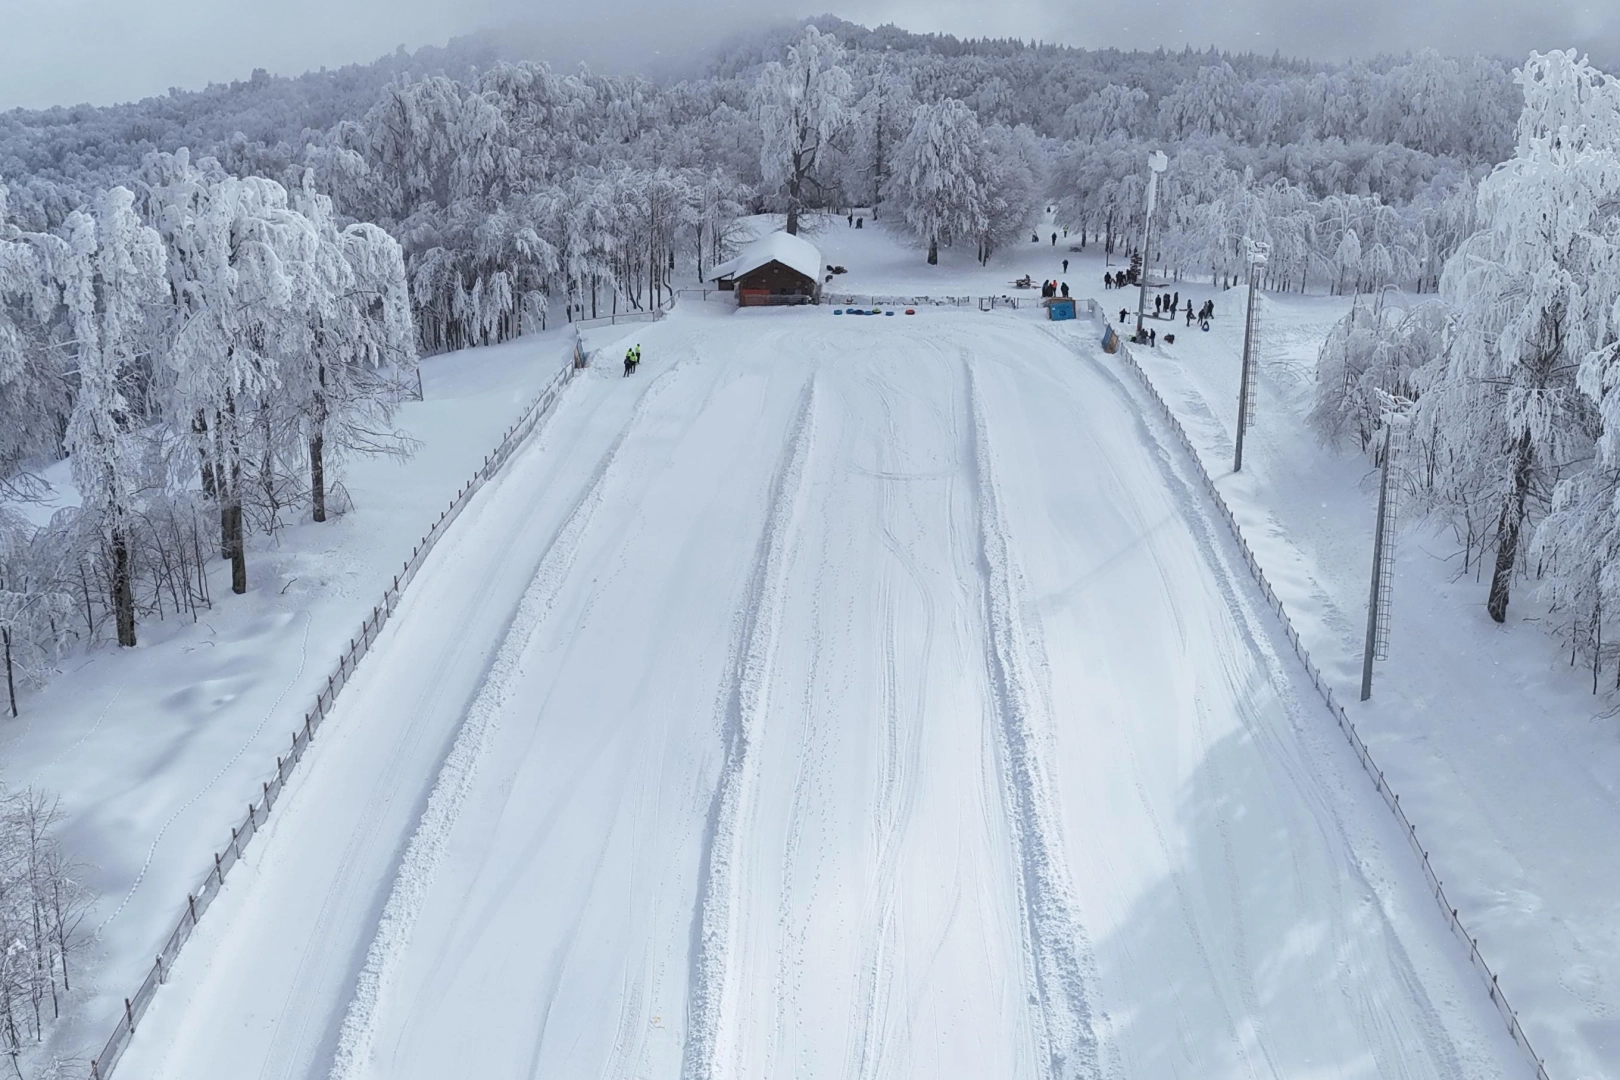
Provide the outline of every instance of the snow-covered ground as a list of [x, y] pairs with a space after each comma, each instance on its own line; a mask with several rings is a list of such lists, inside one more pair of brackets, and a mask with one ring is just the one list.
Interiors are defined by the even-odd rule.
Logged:
[[[1483, 608], [1487, 586], [1463, 571], [1458, 543], [1408, 515], [1397, 559], [1390, 660], [1377, 666], [1373, 701], [1352, 707], [1352, 716], [1426, 840], [1438, 871], [1554, 1077], [1620, 1078], [1620, 752], [1609, 697], [1592, 697], [1589, 672], [1571, 671], [1568, 655], [1545, 630], [1546, 608], [1534, 600], [1534, 582], [1520, 582], [1505, 626], [1492, 624]], [[1320, 341], [1349, 305], [1345, 298], [1271, 296], [1265, 299], [1257, 414], [1246, 444], [1244, 474], [1231, 474], [1243, 298], [1236, 290], [1217, 300], [1230, 315], [1168, 347], [1136, 352], [1161, 393], [1178, 412], [1316, 659], [1346, 702], [1357, 699], [1376, 492], [1367, 458], [1320, 446], [1305, 422]]]
[[[344, 467], [342, 479], [355, 510], [324, 525], [298, 524], [249, 551], [249, 594], [233, 597], [220, 563], [210, 585], [215, 605], [197, 621], [143, 622], [138, 649], [103, 648], [72, 658], [65, 672], [24, 700], [21, 718], [0, 722], [0, 781], [11, 787], [34, 785], [59, 795], [66, 815], [64, 846], [85, 868], [86, 884], [100, 897], [85, 926], [97, 932], [77, 961], [76, 994], [49, 1050], [82, 1058], [102, 1043], [202, 875], [285, 748], [289, 733], [312, 703], [319, 683], [427, 527], [500, 439], [501, 434], [568, 358], [571, 338], [563, 330], [520, 343], [436, 358], [423, 366], [425, 401], [404, 406], [399, 422], [421, 445], [411, 461], [357, 460]], [[58, 505], [75, 502], [64, 464], [49, 471]]]
[[1298, 669], [1185, 471], [1090, 340], [1090, 325], [1050, 330], [1028, 315], [941, 311], [878, 320], [692, 305], [638, 334], [648, 361], [633, 381], [601, 367], [573, 385], [550, 424], [455, 526], [361, 668], [276, 816], [183, 955], [120, 1068], [140, 1077], [746, 1076], [995, 1077], [1514, 1077], [1526, 1075], [1425, 893], [1404, 841]]
[[[1431, 849], [1432, 858], [1553, 1077], [1620, 1078], [1620, 752], [1610, 696], [1592, 697], [1589, 672], [1571, 671], [1568, 654], [1549, 633], [1531, 581], [1520, 583], [1505, 626], [1495, 626], [1484, 612], [1485, 585], [1463, 571], [1458, 542], [1406, 513], [1397, 557], [1391, 659], [1376, 666], [1374, 701], [1352, 707], [1353, 718]], [[1189, 433], [1310, 650], [1345, 702], [1357, 699], [1376, 492], [1369, 461], [1348, 450], [1322, 447], [1306, 423], [1321, 341], [1350, 305], [1350, 298], [1269, 294], [1264, 302], [1257, 402], [1241, 476], [1231, 473], [1245, 294], [1212, 287], [1207, 277], [1166, 286], [1198, 304], [1212, 298], [1218, 311], [1209, 333], [1166, 321], [1149, 323], [1178, 340], [1135, 354]], [[846, 261], [863, 291], [920, 290], [963, 281], [983, 292], [1022, 274], [1065, 278], [1078, 296], [1094, 296], [1114, 321], [1120, 308], [1136, 309], [1136, 290], [1104, 291], [1098, 244], [1081, 254], [1051, 249], [1049, 226], [1039, 242], [1001, 253], [988, 272], [947, 250], [943, 269], [924, 267], [918, 253], [886, 239], [831, 229], [821, 234], [831, 262]]]

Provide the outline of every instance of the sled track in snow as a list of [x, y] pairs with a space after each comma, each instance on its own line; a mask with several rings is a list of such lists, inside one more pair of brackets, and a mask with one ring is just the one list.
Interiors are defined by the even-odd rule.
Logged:
[[682, 1080], [712, 1080], [732, 1074], [728, 1064], [735, 1057], [739, 1006], [738, 961], [735, 950], [741, 887], [735, 872], [738, 849], [758, 784], [750, 748], [764, 719], [768, 696], [767, 680], [774, 662], [783, 603], [782, 579], [805, 466], [814, 441], [815, 377], [802, 391], [794, 423], [772, 482], [765, 527], [756, 550], [752, 575], [738, 619], [730, 671], [719, 707], [725, 755], [709, 813], [699, 878], [700, 884], [694, 919], [694, 940]]
[[1042, 1033], [1041, 1057], [1051, 1080], [1096, 1080], [1100, 1075], [1099, 1052], [1086, 993], [1083, 929], [1079, 920], [1053, 801], [1055, 784], [1042, 759], [1041, 746], [1050, 737], [1042, 729], [1018, 612], [1021, 589], [1003, 516], [985, 410], [971, 365], [964, 356], [972, 431], [972, 446], [984, 615], [987, 624], [986, 663], [1002, 761], [999, 771], [1019, 873], [1016, 893], [1025, 924], [1026, 975], [1031, 999], [1038, 1007], [1036, 1030]]
[[668, 368], [638, 401], [628, 421], [591, 474], [590, 481], [553, 535], [449, 751], [400, 865], [344, 1018], [330, 1074], [331, 1080], [352, 1080], [362, 1075], [370, 1055], [379, 1016], [397, 964], [407, 945], [417, 916], [443, 860], [452, 831], [518, 670], [522, 655], [543, 625], [573, 565], [583, 536], [592, 523], [625, 444], [664, 385], [680, 368]]

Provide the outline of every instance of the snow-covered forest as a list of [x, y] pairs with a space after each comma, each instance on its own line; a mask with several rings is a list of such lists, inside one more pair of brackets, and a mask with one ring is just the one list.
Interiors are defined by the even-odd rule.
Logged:
[[1454, 527], [1463, 550], [1463, 570], [1489, 582], [1486, 606], [1499, 623], [1518, 589], [1536, 590], [1552, 609], [1575, 654], [1587, 656], [1596, 693], [1602, 668], [1616, 657], [1612, 621], [1620, 606], [1620, 446], [1613, 390], [1620, 377], [1620, 224], [1613, 210], [1620, 199], [1620, 82], [1566, 53], [1532, 56], [1517, 76], [1525, 100], [1511, 156], [1478, 183], [1477, 198], [1459, 219], [1469, 221], [1440, 276], [1435, 300], [1383, 291], [1355, 305], [1322, 349], [1314, 419], [1323, 436], [1379, 452], [1378, 434], [1393, 409], [1410, 413], [1410, 439], [1399, 466], [1409, 498]]

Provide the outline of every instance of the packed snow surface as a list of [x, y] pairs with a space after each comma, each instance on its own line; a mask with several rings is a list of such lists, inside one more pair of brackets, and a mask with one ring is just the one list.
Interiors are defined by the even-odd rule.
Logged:
[[633, 379], [603, 365], [575, 383], [546, 428], [455, 524], [346, 692], [284, 804], [178, 963], [119, 1071], [140, 1078], [296, 1077], [955, 1078], [1487, 1078], [1525, 1075], [1423, 888], [1410, 852], [1325, 711], [1278, 648], [1277, 631], [1177, 459], [1082, 325], [1053, 331], [1027, 315], [947, 311], [880, 319], [693, 305], [636, 335], [647, 361]]

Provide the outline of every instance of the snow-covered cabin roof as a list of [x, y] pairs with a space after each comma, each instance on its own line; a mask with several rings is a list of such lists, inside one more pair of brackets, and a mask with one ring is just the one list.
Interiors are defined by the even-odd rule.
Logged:
[[735, 278], [749, 273], [772, 262], [778, 262], [815, 282], [820, 280], [822, 264], [821, 255], [817, 247], [800, 237], [777, 231], [751, 242], [737, 257], [711, 269], [711, 278]]

